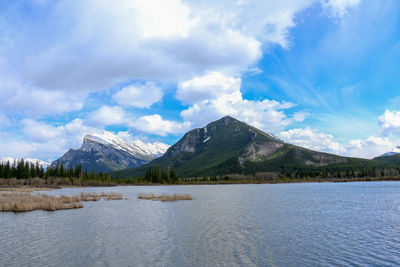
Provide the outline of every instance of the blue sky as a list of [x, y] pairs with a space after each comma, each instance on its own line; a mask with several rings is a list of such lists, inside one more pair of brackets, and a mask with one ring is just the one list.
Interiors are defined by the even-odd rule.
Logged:
[[285, 141], [313, 149], [343, 155], [371, 158], [390, 150], [400, 143], [400, 5], [398, 1], [347, 0], [217, 1], [148, 0], [57, 1], [38, 0], [34, 1], [0, 1], [0, 126], [0, 157], [33, 157], [48, 161], [59, 157], [70, 148], [79, 148], [85, 134], [92, 132], [110, 131], [129, 141], [138, 138], [146, 142], [158, 141], [173, 144], [188, 130], [202, 126], [225, 115], [230, 115], [278, 136]]

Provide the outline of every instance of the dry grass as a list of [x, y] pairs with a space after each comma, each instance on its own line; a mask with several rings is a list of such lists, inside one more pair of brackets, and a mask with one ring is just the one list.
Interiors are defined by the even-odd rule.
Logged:
[[83, 204], [79, 202], [79, 198], [75, 197], [69, 197], [63, 196], [57, 197], [44, 194], [20, 193], [14, 192], [12, 193], [0, 193], [0, 211], [6, 211], [23, 212], [35, 210], [41, 210], [52, 211], [66, 209], [83, 208]]
[[192, 196], [188, 194], [178, 195], [180, 194], [168, 195], [164, 194], [160, 195], [150, 194], [139, 194], [138, 197], [138, 199], [152, 200], [156, 201], [169, 202], [183, 200], [193, 200]]
[[123, 196], [124, 195], [113, 192], [108, 192], [110, 193], [103, 192], [99, 194], [95, 193], [86, 193], [82, 192], [81, 194], [80, 192], [80, 197], [81, 201], [97, 201], [102, 199], [109, 200], [122, 200], [123, 198]]
[[83, 205], [81, 201], [97, 201], [102, 199], [107, 200], [122, 200], [124, 195], [112, 192], [108, 193], [102, 192], [101, 194], [91, 193], [82, 193], [78, 196], [54, 196], [38, 193], [32, 193], [32, 191], [20, 191], [16, 190], [11, 192], [0, 192], [0, 211], [4, 211], [23, 212], [35, 210], [41, 210], [52, 211], [66, 209], [83, 208]]
[[0, 188], [0, 193], [1, 191], [10, 192], [26, 192], [43, 191], [47, 191], [56, 190], [56, 188], [43, 188], [25, 187], [13, 187], [9, 188]]

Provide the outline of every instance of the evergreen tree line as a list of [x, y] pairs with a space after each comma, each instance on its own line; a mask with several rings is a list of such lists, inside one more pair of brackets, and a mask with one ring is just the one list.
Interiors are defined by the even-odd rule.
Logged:
[[77, 179], [81, 179], [84, 181], [96, 180], [97, 181], [107, 181], [111, 180], [110, 176], [101, 172], [97, 174], [93, 171], [89, 174], [86, 168], [83, 172], [81, 164], [73, 168], [64, 168], [63, 164], [58, 164], [54, 167], [49, 166], [46, 170], [38, 163], [34, 164], [34, 163], [25, 162], [23, 158], [21, 160], [10, 163], [9, 161], [6, 163], [0, 163], [0, 178], [7, 179], [13, 178], [20, 179], [38, 178], [47, 179], [50, 177], [62, 178]]
[[23, 159], [22, 159], [18, 161], [16, 160], [12, 163], [9, 162], [5, 163], [0, 163], [0, 178], [4, 178], [7, 179], [11, 178], [24, 179], [38, 177], [42, 178], [44, 177], [46, 172], [45, 172], [44, 168], [37, 163], [36, 164], [23, 161], [25, 160]]
[[149, 183], [162, 184], [176, 184], [180, 182], [180, 180], [175, 169], [171, 168], [169, 171], [163, 170], [160, 171], [158, 168], [148, 168], [146, 172], [145, 176], [139, 179], [139, 182]]

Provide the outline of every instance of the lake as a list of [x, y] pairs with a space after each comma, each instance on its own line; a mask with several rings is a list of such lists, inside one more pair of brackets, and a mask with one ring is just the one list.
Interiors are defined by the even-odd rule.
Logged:
[[[376, 266], [400, 266], [400, 182], [362, 182], [355, 183], [264, 184], [260, 185], [213, 185], [191, 186], [134, 186], [99, 188], [69, 188], [47, 192], [53, 194], [75, 195], [81, 192], [120, 192], [129, 200], [84, 202], [84, 209], [51, 211], [35, 211], [24, 213], [0, 213], [0, 266], [216, 266]], [[187, 193], [193, 195], [194, 201], [160, 202], [136, 199], [139, 193]]]

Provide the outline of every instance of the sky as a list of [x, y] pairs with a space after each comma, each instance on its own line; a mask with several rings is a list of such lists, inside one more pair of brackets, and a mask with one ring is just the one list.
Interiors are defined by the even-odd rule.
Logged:
[[188, 131], [229, 115], [277, 136], [286, 142], [321, 151], [347, 156], [371, 158], [390, 151], [400, 143], [400, 2], [396, 0], [379, 1], [369, 0], [250, 0], [246, 1], [144, 0], [91, 0], [81, 1], [59, 0], [31, 0], [27, 1], [0, 1], [0, 157], [29, 157], [50, 161], [62, 156], [69, 148], [78, 149], [85, 135], [94, 132], [111, 131], [127, 141], [139, 139], [145, 142], [162, 142], [172, 145]]

